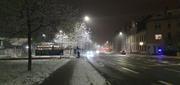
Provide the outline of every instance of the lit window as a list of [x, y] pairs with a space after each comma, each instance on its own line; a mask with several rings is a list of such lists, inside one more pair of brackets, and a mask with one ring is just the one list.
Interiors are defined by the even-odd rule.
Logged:
[[156, 40], [161, 40], [162, 38], [162, 34], [156, 34], [155, 37]]

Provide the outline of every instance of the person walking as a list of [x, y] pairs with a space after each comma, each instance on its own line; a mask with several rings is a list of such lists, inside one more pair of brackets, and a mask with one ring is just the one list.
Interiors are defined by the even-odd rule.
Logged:
[[77, 50], [77, 58], [80, 58], [80, 49], [77, 45], [76, 52]]
[[77, 57], [80, 58], [80, 51], [77, 52]]

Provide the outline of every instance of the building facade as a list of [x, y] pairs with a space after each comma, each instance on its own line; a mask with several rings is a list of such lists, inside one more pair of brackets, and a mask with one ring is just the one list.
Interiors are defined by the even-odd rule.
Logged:
[[151, 54], [159, 54], [168, 53], [172, 54], [176, 52], [177, 52], [180, 47], [180, 37], [179, 39], [180, 33], [180, 9], [177, 9], [173, 10], [168, 10], [168, 11], [164, 13], [160, 13], [152, 16], [140, 21], [140, 23], [136, 24], [134, 28], [133, 26], [130, 28], [136, 30], [131, 32], [127, 39], [128, 45], [128, 51], [132, 53], [136, 53]]

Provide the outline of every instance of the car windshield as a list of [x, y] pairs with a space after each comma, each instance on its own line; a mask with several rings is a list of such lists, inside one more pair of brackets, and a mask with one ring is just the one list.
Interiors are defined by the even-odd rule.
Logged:
[[0, 0], [0, 85], [180, 85], [180, 27], [180, 0]]

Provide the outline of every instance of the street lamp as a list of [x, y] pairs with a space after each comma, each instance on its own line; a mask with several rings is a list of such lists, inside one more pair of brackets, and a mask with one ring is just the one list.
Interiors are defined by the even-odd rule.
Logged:
[[63, 31], [61, 30], [58, 32], [63, 33]]
[[140, 47], [140, 51], [143, 51], [143, 48], [142, 48], [144, 44], [145, 43], [141, 41], [140, 43], [139, 41], [139, 45], [142, 47]]
[[92, 29], [88, 28], [89, 26], [88, 25], [90, 21], [91, 20], [89, 16], [84, 16], [83, 21], [85, 21], [81, 23], [84, 24], [86, 28], [85, 29], [85, 33], [83, 33], [83, 35], [86, 40], [84, 41], [87, 43], [84, 43], [84, 46], [86, 50], [87, 50], [87, 49], [89, 45], [88, 41], [89, 43], [91, 41], [89, 37], [90, 37], [90, 33], [88, 32]]
[[29, 47], [27, 44], [25, 47], [28, 51]]
[[144, 42], [139, 42], [139, 45], [142, 46], [144, 45]]
[[119, 32], [119, 36], [122, 36], [124, 34], [121, 32]]
[[85, 20], [86, 22], [90, 21], [90, 18], [87, 16], [85, 16], [84, 18], [84, 22]]
[[[120, 38], [121, 46], [120, 44], [121, 48], [120, 46], [121, 50], [124, 49], [122, 50], [127, 50], [127, 34], [124, 33], [120, 31], [118, 35], [117, 36], [119, 41]], [[118, 47], [117, 50], [119, 49], [119, 46], [116, 47]]]
[[42, 34], [42, 37], [45, 38], [47, 36], [44, 34]]

